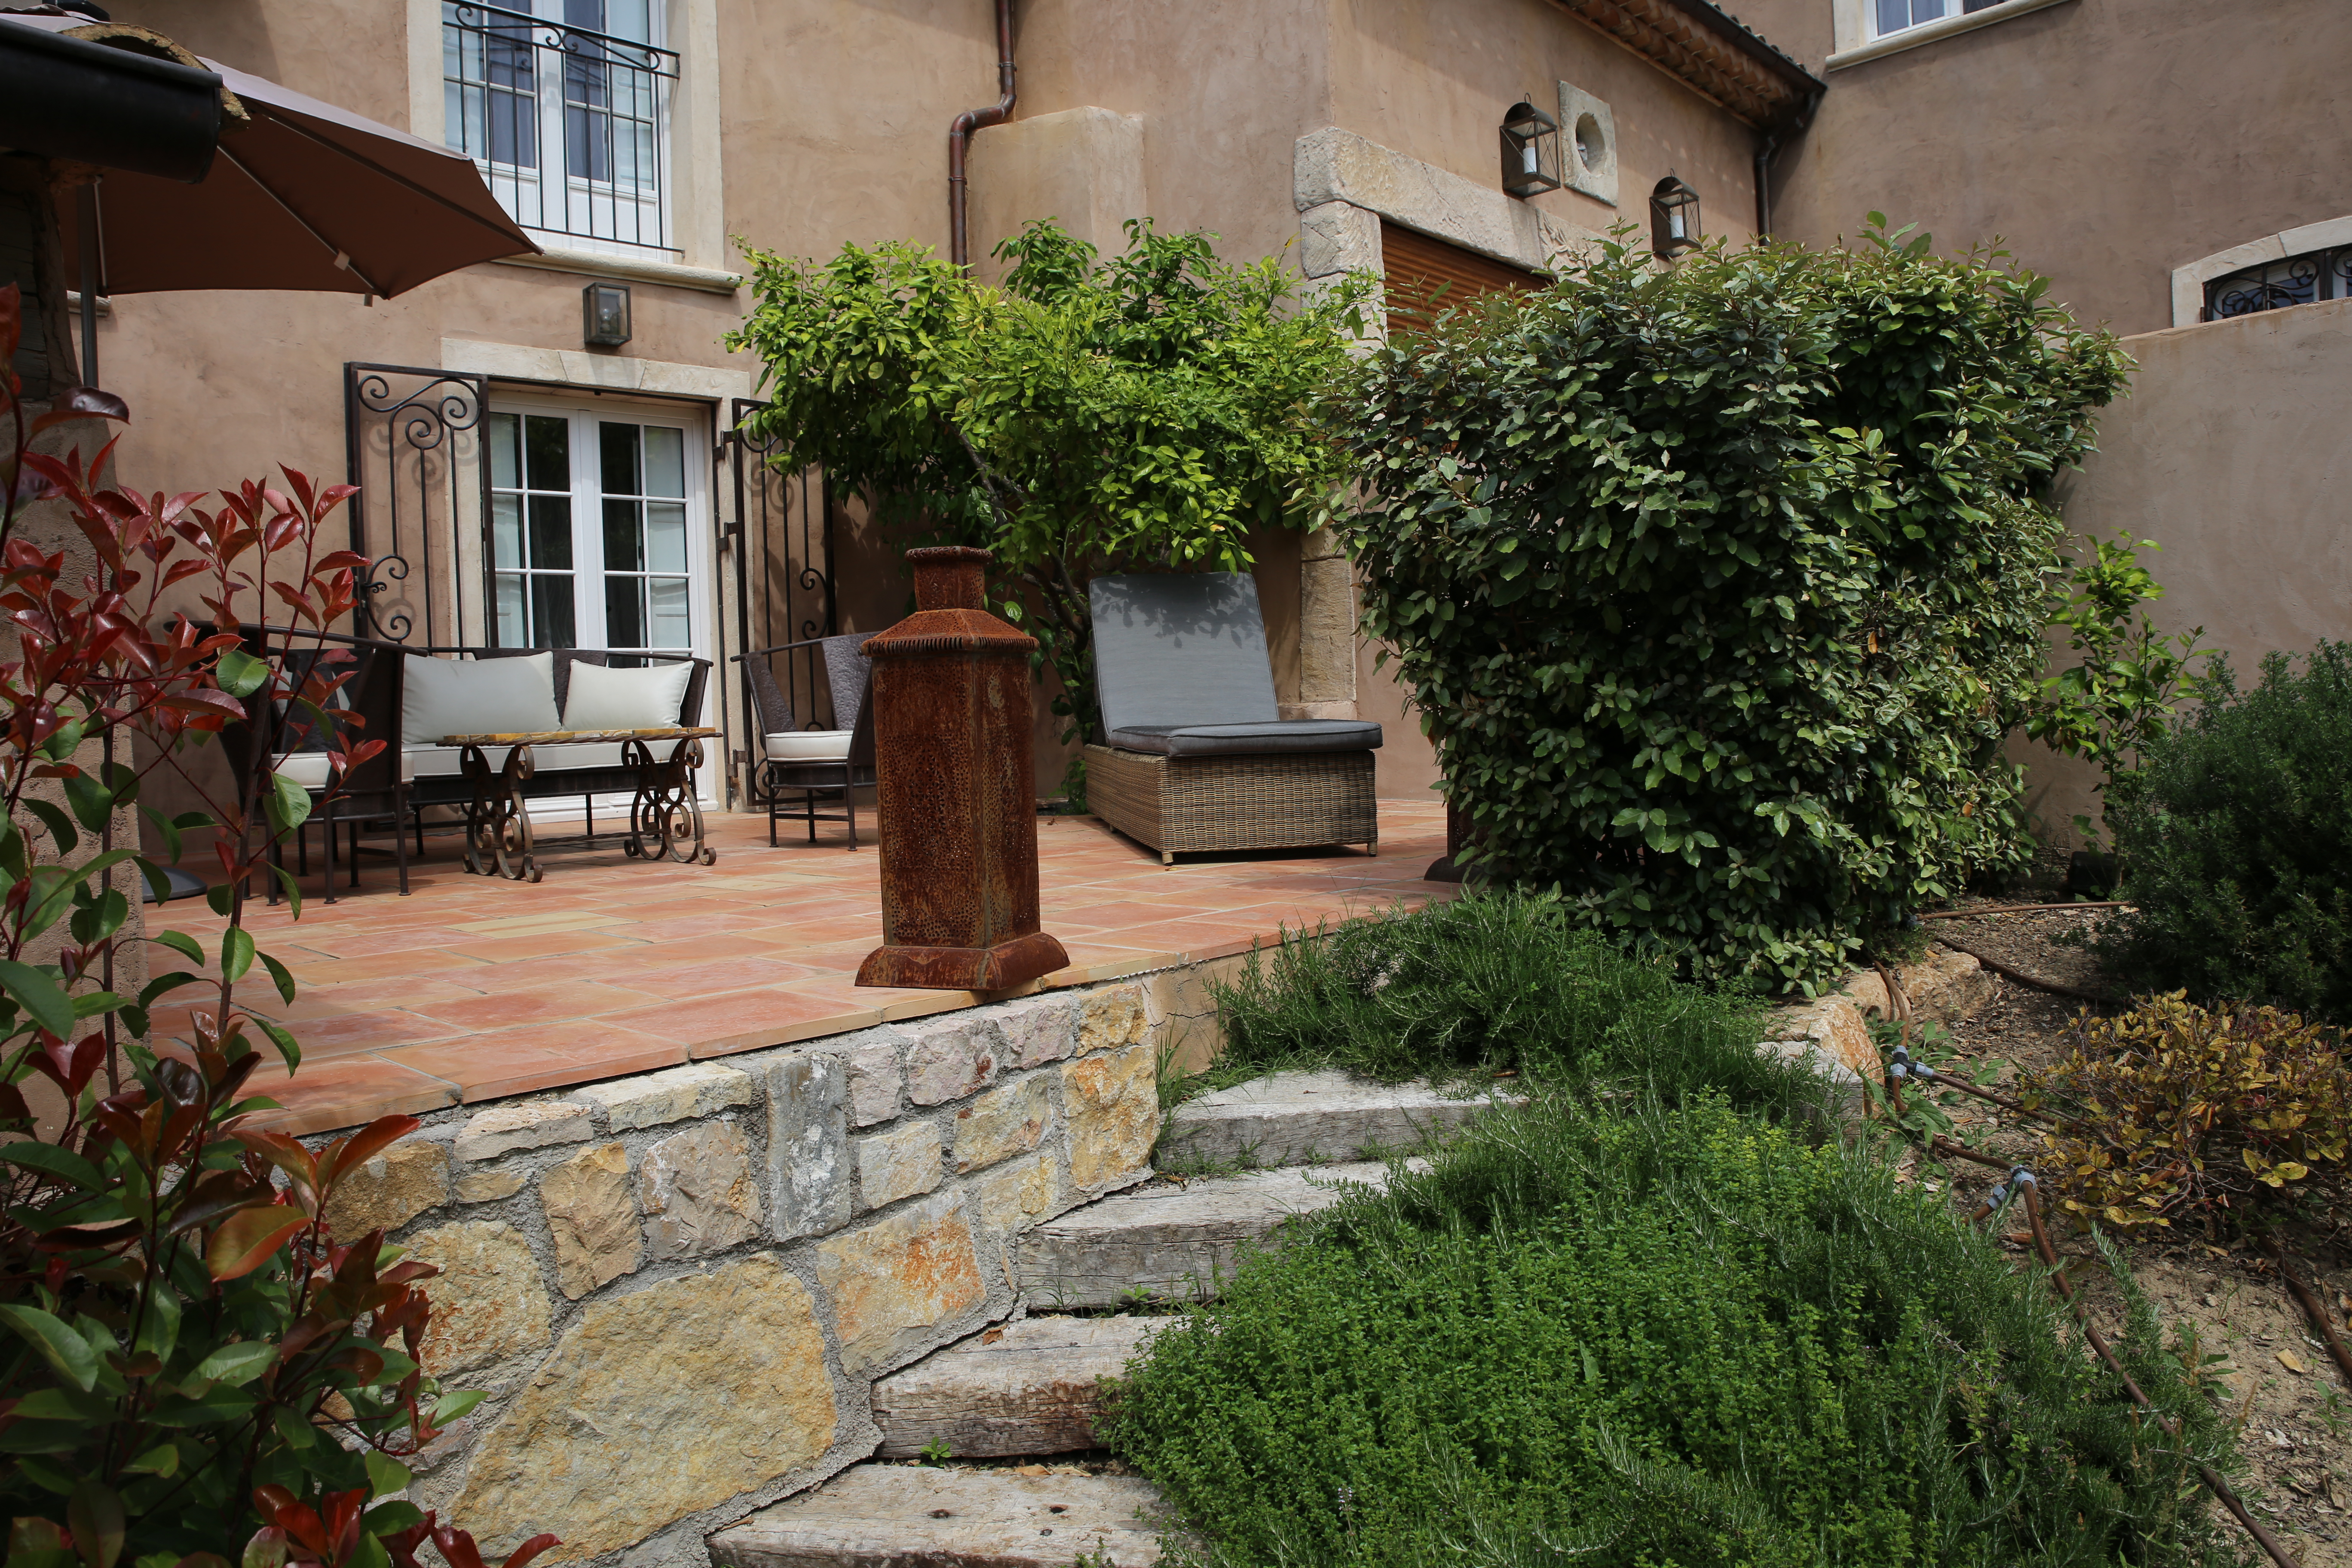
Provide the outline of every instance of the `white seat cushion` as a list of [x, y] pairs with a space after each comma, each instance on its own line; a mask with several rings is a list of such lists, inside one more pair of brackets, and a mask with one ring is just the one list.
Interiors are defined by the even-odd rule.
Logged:
[[[562, 771], [590, 768], [615, 768], [621, 766], [625, 742], [614, 742], [579, 745], [541, 745], [531, 748], [536, 777]], [[462, 747], [430, 746], [408, 748], [405, 760], [417, 779], [462, 775]], [[482, 748], [487, 762], [493, 770], [502, 770], [512, 747], [487, 746]], [[655, 742], [657, 756], [667, 756], [664, 742]]]
[[685, 694], [696, 667], [688, 662], [664, 662], [639, 668], [611, 668], [576, 660], [571, 665], [562, 728], [574, 731], [667, 728], [678, 726]]
[[554, 698], [552, 652], [468, 661], [413, 655], [404, 671], [403, 742], [404, 748], [437, 746], [446, 735], [545, 731], [563, 728]]
[[850, 731], [832, 730], [771, 733], [764, 736], [765, 756], [772, 762], [839, 761], [848, 756], [852, 735]]
[[[308, 791], [322, 791], [327, 787], [331, 768], [330, 754], [322, 751], [305, 751], [287, 753], [275, 760], [273, 769], [278, 775], [289, 778]], [[414, 752], [404, 749], [401, 758], [401, 776], [404, 783], [414, 781]]]

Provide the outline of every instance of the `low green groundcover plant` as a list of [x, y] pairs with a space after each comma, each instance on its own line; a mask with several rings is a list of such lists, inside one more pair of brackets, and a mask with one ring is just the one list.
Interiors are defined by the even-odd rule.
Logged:
[[2111, 335], [2081, 327], [1998, 253], [1949, 258], [1874, 227], [1860, 248], [1714, 247], [1664, 269], [1622, 244], [1565, 267], [1551, 289], [1457, 318], [1376, 352], [1337, 410], [1364, 486], [1339, 521], [1362, 572], [1367, 630], [1391, 647], [1488, 875], [1561, 889], [1580, 920], [1699, 979], [1746, 977], [1777, 989], [1821, 984], [1901, 929], [1913, 911], [2028, 857], [2020, 771], [2003, 758], [2004, 739], [2037, 703], [2062, 525], [2042, 493], [2089, 447], [2092, 413], [2118, 393], [2127, 363]]
[[1636, 1110], [1591, 1100], [1542, 1100], [1488, 1119], [1432, 1170], [1342, 1201], [1284, 1249], [1250, 1259], [1222, 1300], [1163, 1331], [1114, 1401], [1113, 1440], [1181, 1507], [1213, 1563], [1722, 1565], [1924, 1564], [2179, 1564], [2235, 1562], [2196, 1485], [2191, 1457], [2230, 1468], [2227, 1429], [2137, 1295], [2118, 1352], [2149, 1396], [2184, 1426], [2179, 1446], [2135, 1416], [2124, 1390], [2090, 1358], [2042, 1283], [1873, 1156], [1802, 1140], [1717, 1100]]
[[1815, 1103], [1820, 1084], [1782, 1062], [1755, 1055], [1759, 1016], [1753, 1003], [1675, 982], [1666, 963], [1630, 958], [1580, 924], [1560, 898], [1498, 888], [1475, 896], [1345, 923], [1329, 931], [1290, 931], [1271, 953], [1252, 953], [1234, 983], [1215, 988], [1227, 1047], [1198, 1087], [1222, 1086], [1272, 1070], [1336, 1067], [1391, 1083], [1424, 1076], [1460, 1085], [1513, 1072], [1552, 1084], [1631, 1081], [1670, 1100], [1698, 1088], [1730, 1095], [1736, 1104], [1780, 1115]]
[[2106, 814], [2126, 866], [2126, 892], [2137, 912], [2114, 926], [2100, 952], [2114, 973], [2135, 991], [2186, 990], [2193, 999], [2270, 1003], [2339, 1024], [2352, 1024], [2352, 796], [2345, 787], [2346, 759], [2352, 756], [2352, 644], [2323, 641], [2298, 668], [2283, 653], [2264, 658], [2257, 685], [2242, 693], [2221, 660], [2209, 678], [2208, 701], [2184, 724], [2145, 746], [2140, 772], [2118, 783]]

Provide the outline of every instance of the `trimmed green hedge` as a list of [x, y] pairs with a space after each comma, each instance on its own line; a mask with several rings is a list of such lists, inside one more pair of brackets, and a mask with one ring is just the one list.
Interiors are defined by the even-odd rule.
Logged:
[[2217, 661], [2207, 702], [2173, 732], [2147, 745], [2138, 772], [2117, 780], [2105, 815], [2125, 861], [2126, 895], [2138, 907], [2101, 942], [2101, 956], [2135, 991], [2186, 990], [2198, 999], [2273, 1003], [2340, 1024], [2352, 1024], [2352, 795], [2346, 784], [2347, 759], [2352, 759], [2352, 644], [2322, 641], [2297, 672], [2283, 653], [2265, 658], [2256, 687], [2241, 694], [2225, 663]]
[[1667, 269], [1614, 245], [1522, 303], [1466, 313], [1377, 353], [1340, 410], [1367, 493], [1343, 524], [1362, 571], [1367, 629], [1390, 645], [1443, 760], [1450, 798], [1471, 814], [1491, 872], [1563, 891], [1580, 920], [1700, 977], [1806, 986], [1837, 973], [1918, 908], [2026, 856], [2018, 774], [2000, 747], [2035, 695], [2061, 525], [2036, 493], [2088, 447], [2090, 412], [2116, 395], [2127, 364], [2110, 334], [2084, 330], [2042, 299], [2042, 281], [1981, 256], [1952, 260], [1884, 241], [1864, 250], [1710, 249]]

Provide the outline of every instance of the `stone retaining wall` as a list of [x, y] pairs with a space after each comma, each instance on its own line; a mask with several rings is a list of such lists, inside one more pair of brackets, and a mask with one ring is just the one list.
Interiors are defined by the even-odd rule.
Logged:
[[1130, 982], [1045, 994], [534, 1098], [445, 1111], [350, 1179], [330, 1215], [342, 1235], [383, 1226], [415, 1256], [440, 1265], [424, 1362], [451, 1387], [485, 1389], [491, 1396], [419, 1458], [414, 1497], [501, 1552], [542, 1528], [565, 1539], [550, 1559], [706, 1568], [705, 1533], [871, 1454], [870, 1382], [1012, 1311], [1013, 1238], [1033, 1224], [1145, 1177], [1159, 1122], [1153, 984]]

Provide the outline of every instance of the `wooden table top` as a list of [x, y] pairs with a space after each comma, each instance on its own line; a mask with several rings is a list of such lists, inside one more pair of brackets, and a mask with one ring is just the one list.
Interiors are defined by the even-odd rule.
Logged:
[[721, 732], [715, 727], [670, 727], [578, 731], [562, 731], [448, 735], [442, 738], [443, 745], [548, 745], [610, 743], [631, 740], [654, 741], [715, 737]]

